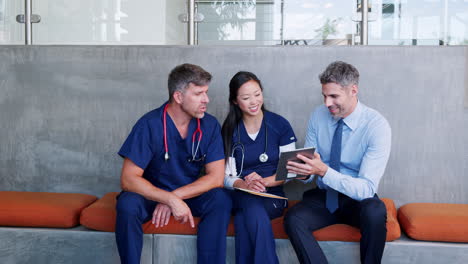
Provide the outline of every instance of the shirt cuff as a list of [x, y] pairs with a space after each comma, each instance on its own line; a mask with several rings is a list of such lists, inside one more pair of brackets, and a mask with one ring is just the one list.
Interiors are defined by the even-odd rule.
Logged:
[[228, 189], [233, 190], [234, 188], [233, 189], [233, 184], [234, 184], [236, 180], [241, 179], [235, 176], [233, 176], [225, 175], [224, 182], [224, 187]]
[[298, 179], [296, 180], [298, 180], [304, 183], [304, 184], [308, 184], [312, 182], [314, 179], [316, 175], [309, 175], [308, 178], [304, 179], [306, 180]]
[[235, 158], [233, 157], [229, 157], [226, 163], [225, 172], [224, 183], [224, 187], [228, 189], [233, 189], [233, 185], [236, 180], [239, 179], [240, 179], [237, 175], [236, 165]]
[[339, 172], [335, 170], [330, 167], [328, 167], [327, 171], [323, 177], [322, 178], [322, 182], [333, 189], [337, 190], [337, 184], [336, 184], [341, 175], [340, 172]]
[[291, 151], [296, 149], [295, 142], [291, 142], [293, 143], [290, 143], [286, 145], [281, 146], [280, 145], [279, 150], [280, 154], [282, 152]]

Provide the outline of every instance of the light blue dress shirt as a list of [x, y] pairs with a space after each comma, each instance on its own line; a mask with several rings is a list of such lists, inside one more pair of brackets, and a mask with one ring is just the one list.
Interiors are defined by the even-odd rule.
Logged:
[[[391, 146], [391, 129], [388, 122], [381, 114], [359, 102], [351, 114], [343, 119], [344, 122], [342, 139], [341, 162], [340, 173], [329, 167], [323, 178], [318, 176], [317, 183], [319, 188], [324, 189], [328, 186], [358, 201], [368, 198], [373, 197], [377, 190], [381, 178], [385, 170], [386, 165], [389, 158]], [[338, 119], [336, 119], [330, 114], [328, 109], [325, 105], [321, 105], [312, 113], [308, 125], [305, 143], [305, 147], [315, 147], [317, 152], [321, 155], [321, 160], [329, 166], [331, 145], [334, 132], [336, 128]], [[312, 181], [313, 177], [308, 181]]]

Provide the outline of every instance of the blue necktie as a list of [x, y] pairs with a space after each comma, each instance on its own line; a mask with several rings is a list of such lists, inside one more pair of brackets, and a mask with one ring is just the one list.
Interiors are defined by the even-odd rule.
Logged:
[[[343, 125], [344, 124], [343, 119], [340, 119], [337, 124], [337, 126], [332, 140], [330, 156], [330, 160], [329, 164], [331, 168], [339, 172], [340, 172], [341, 152], [342, 135]], [[328, 186], [326, 194], [326, 207], [331, 213], [335, 212], [338, 207], [338, 192]]]

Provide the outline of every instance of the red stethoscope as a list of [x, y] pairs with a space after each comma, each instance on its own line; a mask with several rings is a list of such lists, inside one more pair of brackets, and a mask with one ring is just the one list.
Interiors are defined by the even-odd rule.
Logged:
[[[200, 119], [198, 117], [197, 119], [197, 128], [194, 132], [192, 136], [192, 140], [191, 157], [188, 161], [190, 162], [197, 161], [201, 161], [203, 160], [205, 155], [202, 155], [202, 157], [198, 159], [195, 158], [199, 148], [203, 133], [201, 129], [200, 123]], [[166, 124], [167, 124], [166, 120], [168, 104], [164, 107], [163, 116], [163, 126], [164, 132], [163, 130], [164, 141], [165, 153], [164, 157], [165, 161], [169, 160], [170, 156], [169, 156], [167, 140], [167, 128]], [[198, 142], [196, 147], [195, 149], [195, 144], [194, 144], [197, 133], [199, 134], [198, 138]]]

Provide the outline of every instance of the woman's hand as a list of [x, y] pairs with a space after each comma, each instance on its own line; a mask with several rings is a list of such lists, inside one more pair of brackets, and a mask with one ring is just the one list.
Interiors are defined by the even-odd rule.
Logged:
[[265, 185], [264, 185], [262, 180], [253, 180], [248, 184], [247, 185], [247, 189], [258, 192], [265, 192], [266, 190], [266, 189]]
[[245, 180], [239, 179], [235, 181], [233, 185], [234, 187], [239, 188], [246, 189], [258, 192], [265, 192], [266, 190], [266, 188], [263, 182], [263, 179], [256, 180], [258, 179], [252, 180], [247, 181]]
[[278, 181], [276, 181], [276, 174], [273, 175], [265, 178], [263, 178], [263, 183], [265, 187], [272, 187], [284, 184], [284, 180]]
[[263, 178], [258, 174], [255, 172], [253, 172], [248, 175], [244, 177], [244, 180], [247, 185], [247, 189], [259, 192], [265, 192], [267, 187], [264, 178]]
[[244, 181], [248, 184], [250, 184], [250, 182], [256, 180], [260, 180], [260, 181], [264, 179], [261, 176], [255, 172], [253, 172], [248, 175], [244, 177]]

